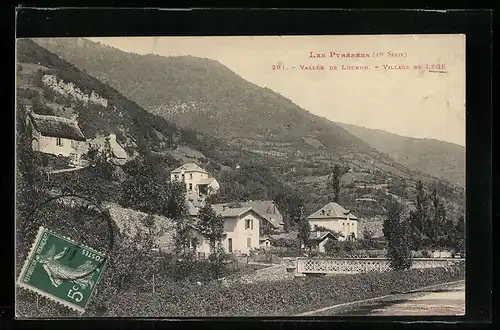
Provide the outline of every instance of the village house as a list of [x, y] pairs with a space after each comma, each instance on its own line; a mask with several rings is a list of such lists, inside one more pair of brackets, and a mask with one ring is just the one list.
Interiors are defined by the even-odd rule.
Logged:
[[[260, 233], [259, 228], [261, 222], [268, 221], [252, 208], [247, 206], [243, 206], [237, 202], [232, 205], [224, 204], [214, 204], [212, 207], [216, 213], [221, 215], [224, 219], [224, 229], [226, 237], [222, 243], [224, 249], [227, 253], [242, 254], [249, 254], [251, 250], [259, 248], [260, 244]], [[210, 253], [209, 242], [196, 235], [199, 246], [197, 250], [201, 252]], [[197, 221], [198, 209], [188, 202], [190, 215]]]
[[[259, 213], [266, 221], [262, 221], [260, 224], [260, 232], [261, 236], [267, 233], [276, 232], [283, 232], [284, 228], [284, 221], [283, 217], [275, 203], [271, 200], [259, 200], [255, 201], [237, 202], [244, 207], [248, 207], [252, 208], [255, 212]], [[224, 205], [230, 205], [228, 203]]]
[[[222, 242], [222, 246], [227, 253], [238, 254], [249, 254], [251, 250], [259, 248], [259, 223], [265, 220], [259, 214], [249, 207], [241, 207], [238, 205], [228, 206], [220, 204], [211, 205], [215, 212], [224, 218], [224, 229], [226, 237]], [[108, 211], [111, 218], [117, 225], [121, 233], [130, 239], [134, 239], [140, 231], [147, 231], [148, 229], [144, 226], [143, 221], [149, 214], [124, 207], [114, 203], [106, 203], [102, 207]], [[166, 253], [173, 253], [175, 246], [174, 240], [175, 231], [175, 227], [171, 219], [163, 216], [153, 215], [155, 222], [153, 230], [155, 234], [154, 248], [162, 251]], [[195, 250], [200, 258], [207, 258], [211, 252], [210, 242], [203, 236], [197, 227], [198, 220], [198, 208], [190, 204], [189, 213], [193, 220], [190, 226], [191, 244], [191, 248], [196, 248]]]
[[358, 218], [349, 211], [345, 209], [337, 203], [333, 202], [330, 202], [307, 218], [312, 228], [319, 226], [323, 227], [335, 232], [339, 232], [344, 236], [339, 238], [339, 240], [343, 240], [351, 238], [358, 238]]
[[[86, 139], [76, 121], [67, 118], [47, 115], [39, 115], [29, 111], [27, 119], [31, 127], [32, 139], [32, 146], [33, 150], [41, 153], [70, 158], [70, 164], [77, 167], [80, 163], [82, 154], [77, 151], [86, 145]], [[42, 157], [42, 162], [47, 166], [48, 159]]]
[[[63, 117], [36, 114], [30, 111], [27, 119], [31, 127], [32, 137], [32, 147], [34, 151], [69, 158], [69, 166], [76, 167], [83, 167], [87, 165], [87, 160], [83, 156], [87, 154], [91, 147], [101, 151], [104, 148], [106, 139], [109, 139], [112, 159], [112, 163], [122, 165], [130, 158], [125, 150], [118, 142], [114, 133], [108, 135], [92, 138], [86, 138], [83, 134], [76, 120]], [[49, 161], [42, 157], [42, 161], [46, 166]]]
[[220, 188], [219, 184], [215, 178], [211, 177], [208, 172], [196, 164], [194, 163], [187, 163], [175, 169], [171, 173], [171, 181], [177, 181], [185, 183], [187, 192], [188, 199], [197, 199], [197, 197], [201, 197], [206, 196], [213, 192], [215, 192]]
[[333, 233], [329, 231], [311, 231], [309, 237], [308, 246], [312, 251], [316, 251], [320, 253], [322, 253], [326, 252], [325, 247], [326, 243], [330, 240], [332, 240], [336, 241], [337, 239]]
[[106, 141], [108, 138], [111, 151], [111, 161], [116, 164], [122, 165], [128, 161], [129, 156], [123, 146], [117, 141], [116, 134], [112, 133], [107, 136], [103, 136], [92, 138], [87, 140], [86, 150], [83, 150], [85, 154], [90, 148], [94, 148], [98, 150], [102, 150], [106, 145]]

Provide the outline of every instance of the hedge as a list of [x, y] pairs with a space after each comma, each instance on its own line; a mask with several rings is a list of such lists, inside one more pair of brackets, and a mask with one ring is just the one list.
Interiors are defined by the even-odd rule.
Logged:
[[397, 292], [403, 292], [421, 287], [463, 279], [465, 270], [464, 262], [459, 265], [443, 268], [417, 269], [379, 273], [364, 273], [348, 275], [340, 275], [323, 278], [298, 278], [292, 281], [284, 281], [269, 283], [263, 282], [237, 285], [228, 287], [214, 282], [209, 284], [197, 285], [176, 282], [162, 285], [155, 293], [149, 293], [130, 291], [114, 295], [109, 295], [103, 292], [86, 313], [89, 316], [97, 314], [105, 317], [128, 316], [170, 317], [199, 316], [289, 316], [331, 305], [372, 298]]

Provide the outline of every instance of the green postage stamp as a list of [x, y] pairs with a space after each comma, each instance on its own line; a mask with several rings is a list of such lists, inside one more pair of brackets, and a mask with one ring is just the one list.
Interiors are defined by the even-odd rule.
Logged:
[[59, 235], [41, 226], [17, 281], [19, 286], [32, 291], [72, 309], [82, 313], [85, 309], [100, 278], [107, 260], [104, 254], [93, 249], [79, 244], [65, 237]]

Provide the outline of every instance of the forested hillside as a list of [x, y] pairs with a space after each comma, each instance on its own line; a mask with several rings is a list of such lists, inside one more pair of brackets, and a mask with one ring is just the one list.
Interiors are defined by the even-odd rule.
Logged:
[[465, 148], [459, 145], [442, 141], [431, 139], [420, 139], [402, 136], [390, 133], [380, 130], [371, 129], [342, 123], [337, 124], [364, 141], [372, 147], [388, 155], [396, 161], [403, 165], [415, 170], [419, 170], [430, 174], [438, 178], [443, 178], [453, 184], [464, 186], [465, 182]]
[[[390, 190], [404, 198], [411, 198], [416, 180], [423, 180], [429, 187], [438, 185], [443, 193], [456, 203], [463, 201], [463, 191], [444, 183], [428, 174], [403, 166], [336, 124], [307, 112], [280, 95], [266, 88], [262, 88], [246, 81], [216, 61], [188, 56], [178, 57], [167, 57], [128, 53], [81, 38], [59, 38], [54, 39], [36, 39], [37, 43], [46, 47], [77, 67], [111, 86], [149, 111], [182, 127], [180, 142], [189, 147], [185, 152], [165, 149], [161, 152], [183, 161], [196, 160], [212, 172], [221, 182], [221, 200], [275, 198], [279, 195], [298, 196], [305, 206], [305, 214], [310, 214], [328, 202], [331, 197], [327, 185], [327, 178], [332, 172], [334, 164], [339, 165], [344, 175], [348, 170], [354, 172], [357, 182], [353, 185], [345, 185], [341, 197], [342, 205], [366, 216], [373, 217], [383, 213], [380, 203], [365, 205], [356, 199], [373, 197], [379, 193], [369, 186], [390, 183]], [[387, 198], [379, 194], [377, 200]]]

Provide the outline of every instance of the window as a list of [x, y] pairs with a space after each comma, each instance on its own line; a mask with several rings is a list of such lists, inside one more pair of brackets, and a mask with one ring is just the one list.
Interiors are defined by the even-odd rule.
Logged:
[[253, 229], [253, 221], [250, 219], [246, 219], [245, 222], [245, 229]]
[[193, 190], [192, 183], [189, 183], [189, 190], [192, 191]]
[[247, 247], [250, 248], [251, 246], [251, 238], [247, 238]]
[[191, 172], [189, 175], [190, 176], [190, 180], [194, 179], [193, 178], [193, 176]]
[[182, 179], [183, 183], [185, 180], [185, 176], [186, 175], [182, 174]]
[[228, 252], [231, 253], [232, 253], [232, 238], [228, 238]]
[[177, 174], [174, 176], [176, 181], [177, 179], [178, 181], [178, 175]]
[[58, 137], [56, 139], [56, 145], [59, 146], [63, 146], [62, 138]]

